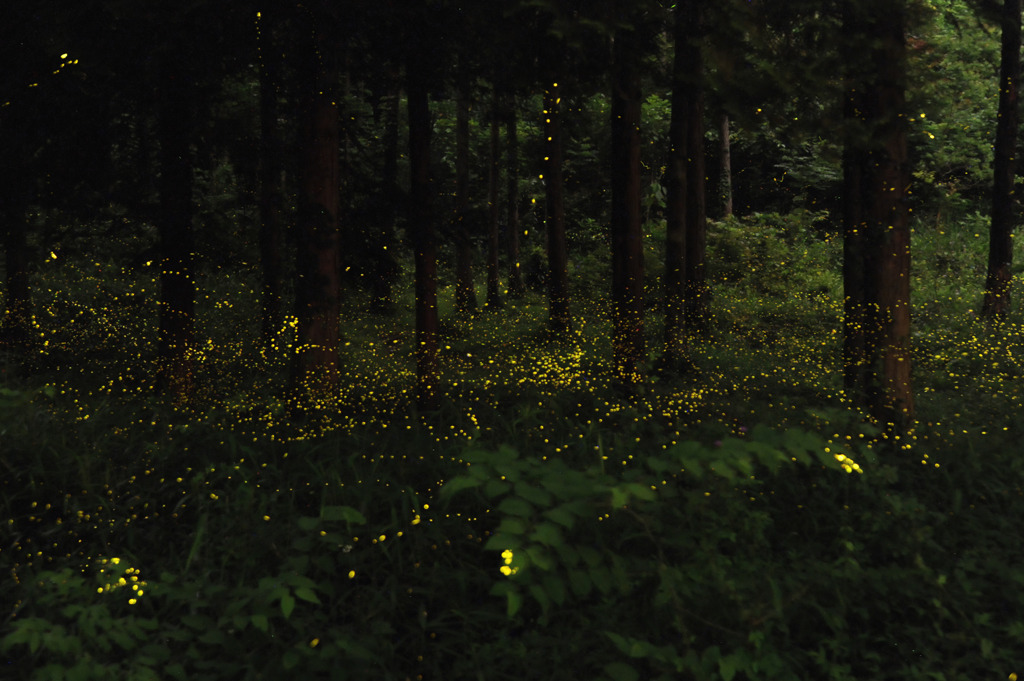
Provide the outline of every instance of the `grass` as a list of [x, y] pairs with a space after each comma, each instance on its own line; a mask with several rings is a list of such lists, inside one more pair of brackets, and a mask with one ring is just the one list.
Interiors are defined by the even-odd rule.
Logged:
[[[4, 590], [15, 597], [0, 632], [2, 662], [19, 678], [522, 678], [703, 678], [967, 679], [1012, 672], [1024, 595], [1013, 517], [1020, 508], [1020, 312], [995, 325], [978, 321], [963, 291], [976, 291], [978, 245], [972, 236], [921, 227], [915, 247], [915, 377], [920, 421], [901, 441], [888, 440], [846, 407], [837, 373], [841, 340], [836, 240], [809, 238], [777, 216], [720, 228], [710, 254], [745, 253], [746, 271], [733, 262], [716, 276], [713, 331], [691, 343], [697, 374], [670, 380], [652, 377], [637, 396], [625, 400], [610, 384], [607, 305], [596, 292], [576, 292], [573, 336], [557, 343], [545, 335], [545, 301], [538, 294], [466, 317], [450, 310], [452, 290], [442, 291], [444, 396], [438, 414], [415, 413], [411, 292], [405, 290], [394, 318], [372, 316], [353, 294], [343, 314], [345, 381], [333, 412], [293, 423], [281, 399], [292, 327], [284, 325], [274, 348], [258, 349], [253, 271], [208, 271], [199, 282], [197, 363], [200, 389], [190, 409], [181, 412], [151, 395], [155, 272], [72, 260], [48, 261], [35, 282], [42, 349], [27, 360], [7, 355], [0, 404]], [[650, 359], [657, 358], [659, 332], [657, 312], [648, 316]]]

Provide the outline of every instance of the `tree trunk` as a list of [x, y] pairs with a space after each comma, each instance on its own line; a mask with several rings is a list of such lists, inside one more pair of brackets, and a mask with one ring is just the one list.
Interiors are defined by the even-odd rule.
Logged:
[[1013, 233], [1016, 216], [1014, 194], [1014, 181], [1016, 169], [1016, 153], [1019, 122], [1019, 96], [1022, 0], [1003, 0], [1001, 58], [998, 110], [995, 144], [992, 209], [990, 233], [988, 266], [982, 314], [991, 317], [1002, 318], [1009, 312], [1013, 251]]
[[685, 310], [686, 278], [687, 155], [688, 93], [685, 82], [691, 75], [691, 48], [687, 45], [686, 18], [680, 4], [675, 11], [673, 74], [672, 81], [672, 107], [669, 134], [669, 151], [665, 178], [666, 188], [666, 237], [664, 291], [664, 304], [665, 318], [663, 355], [659, 362], [660, 369], [674, 374], [689, 363]]
[[627, 386], [643, 381], [642, 364], [645, 358], [643, 303], [644, 292], [640, 189], [640, 149], [641, 95], [637, 65], [636, 35], [633, 30], [621, 29], [615, 33], [611, 104], [611, 195], [612, 295], [613, 339], [613, 363], [616, 379]]
[[398, 180], [399, 132], [399, 90], [397, 73], [393, 74], [394, 82], [389, 82], [380, 103], [384, 131], [383, 138], [383, 169], [380, 187], [381, 195], [380, 224], [371, 241], [371, 246], [377, 251], [370, 283], [371, 296], [371, 311], [384, 314], [392, 313], [394, 309], [392, 286], [399, 270], [395, 255], [395, 223], [398, 217], [402, 194]]
[[26, 237], [26, 223], [24, 210], [10, 206], [5, 206], [6, 210], [0, 213], [0, 220], [3, 220], [3, 245], [5, 252], [6, 292], [6, 308], [0, 324], [0, 343], [9, 343], [14, 346], [24, 346], [31, 339], [32, 311], [28, 268], [29, 258]]
[[418, 408], [427, 411], [439, 408], [439, 327], [437, 305], [436, 247], [430, 202], [432, 191], [429, 163], [431, 125], [427, 86], [427, 74], [423, 73], [422, 57], [413, 50], [410, 54], [407, 66], [407, 86], [410, 154], [410, 197], [409, 226], [415, 262], [416, 350], [417, 382], [416, 393]]
[[276, 59], [277, 52], [270, 45], [270, 26], [264, 25], [258, 36], [260, 61], [259, 79], [260, 91], [260, 121], [261, 129], [259, 167], [259, 190], [258, 205], [260, 217], [259, 245], [261, 264], [261, 335], [264, 346], [268, 345], [283, 326], [282, 295], [283, 250], [284, 242], [281, 175], [283, 165], [277, 125], [278, 110], [275, 78], [278, 74]]
[[456, 309], [464, 314], [474, 311], [477, 307], [472, 268], [472, 247], [467, 220], [469, 203], [469, 179], [470, 175], [469, 126], [470, 103], [468, 95], [461, 89], [456, 104], [456, 189], [456, 222], [454, 231], [456, 246]]
[[561, 83], [556, 80], [545, 88], [544, 97], [545, 170], [546, 210], [549, 306], [549, 327], [557, 335], [563, 337], [567, 335], [571, 327], [568, 284], [566, 235], [565, 230], [562, 161], [562, 146], [560, 116]]
[[507, 165], [507, 195], [508, 265], [509, 269], [508, 280], [508, 294], [511, 298], [518, 299], [525, 296], [526, 290], [522, 277], [520, 267], [519, 219], [519, 191], [517, 114], [514, 96], [508, 96], [506, 127]]
[[733, 204], [731, 170], [730, 131], [730, 123], [728, 114], [723, 112], [720, 117], [719, 125], [720, 139], [721, 186], [723, 205], [722, 213], [723, 217], [730, 217], [733, 213]]
[[193, 96], [189, 84], [189, 76], [179, 57], [168, 57], [161, 66], [159, 95], [158, 132], [160, 144], [160, 213], [158, 225], [160, 260], [160, 294], [158, 344], [157, 392], [169, 395], [178, 403], [188, 402], [194, 387], [193, 365], [195, 288], [193, 260], [192, 197], [191, 127], [192, 123], [191, 101]]
[[[868, 7], [848, 2], [844, 9], [844, 31], [852, 42], [847, 62], [851, 75], [845, 110], [849, 117], [844, 159], [844, 187], [850, 194], [844, 198], [844, 279], [847, 315], [844, 324], [844, 372], [847, 385], [859, 392], [853, 396], [879, 421], [901, 428], [912, 417], [914, 406], [910, 380], [910, 238], [908, 205], [909, 169], [906, 144], [905, 77], [905, 2], [876, 0]], [[874, 46], [865, 54], [857, 52], [857, 44]]]
[[489, 155], [488, 190], [489, 213], [488, 228], [487, 287], [487, 294], [486, 305], [490, 307], [500, 307], [502, 303], [499, 293], [499, 204], [500, 160], [500, 127], [497, 90], [495, 91], [491, 109]]
[[704, 128], [703, 123], [704, 107], [703, 76], [704, 64], [701, 43], [703, 33], [700, 0], [682, 0], [683, 13], [687, 40], [683, 42], [686, 62], [684, 84], [687, 139], [686, 260], [686, 324], [689, 331], [703, 333], [707, 331], [709, 323], [708, 290], [706, 275], [706, 187], [704, 153]]
[[324, 62], [329, 60], [331, 47], [319, 36], [314, 39], [317, 48], [308, 63], [310, 81], [305, 86], [299, 114], [300, 128], [299, 188], [297, 226], [297, 274], [296, 295], [298, 326], [298, 345], [294, 378], [295, 385], [305, 391], [308, 397], [319, 399], [335, 390], [340, 380], [339, 342], [340, 300], [339, 169], [339, 119], [337, 105], [333, 94], [337, 73]]

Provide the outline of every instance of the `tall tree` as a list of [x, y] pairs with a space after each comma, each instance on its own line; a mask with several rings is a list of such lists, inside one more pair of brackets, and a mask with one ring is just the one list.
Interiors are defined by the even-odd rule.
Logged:
[[733, 213], [732, 176], [731, 166], [730, 121], [728, 113], [722, 112], [719, 121], [721, 192], [722, 196], [722, 217], [730, 217]]
[[692, 88], [687, 84], [694, 80], [694, 69], [699, 68], [701, 62], [695, 53], [698, 47], [692, 44], [689, 33], [690, 17], [686, 2], [677, 2], [674, 11], [674, 51], [672, 71], [672, 106], [669, 131], [669, 150], [665, 175], [666, 193], [666, 237], [664, 291], [664, 307], [665, 311], [663, 353], [659, 363], [662, 370], [674, 373], [689, 366], [685, 307], [686, 294], [688, 187], [689, 124], [693, 114], [691, 107]]
[[846, 149], [844, 155], [845, 224], [844, 277], [846, 308], [852, 312], [844, 320], [844, 359], [848, 390], [880, 421], [900, 426], [913, 416], [914, 404], [910, 378], [910, 233], [908, 204], [909, 170], [906, 141], [905, 81], [906, 75], [906, 0], [846, 0], [843, 9], [843, 25], [847, 49]]
[[1019, 85], [1021, 70], [1021, 0], [1003, 0], [1001, 12], [1001, 50], [998, 113], [994, 148], [993, 189], [988, 264], [982, 314], [993, 317], [1003, 317], [1009, 312], [1013, 253], [1013, 233], [1016, 216], [1014, 182], [1016, 171], [1017, 140], [1019, 124]]
[[190, 87], [193, 77], [187, 61], [169, 49], [163, 57], [159, 72], [158, 134], [160, 146], [160, 213], [158, 221], [160, 260], [160, 292], [158, 346], [157, 389], [180, 402], [186, 402], [192, 394], [194, 383], [193, 353], [195, 345], [194, 316], [195, 286], [193, 256], [194, 252], [192, 186], [193, 167], [191, 157], [194, 94]]
[[499, 100], [497, 88], [494, 89], [489, 124], [490, 133], [489, 141], [488, 186], [488, 252], [486, 264], [487, 282], [487, 295], [486, 306], [491, 307], [500, 307], [502, 303], [499, 293], [499, 196], [500, 170], [500, 123]]
[[473, 249], [469, 231], [470, 151], [470, 99], [468, 91], [468, 77], [463, 67], [460, 81], [456, 104], [456, 150], [455, 165], [456, 173], [455, 196], [456, 203], [455, 212], [456, 280], [456, 308], [463, 313], [471, 312], [477, 308], [477, 304], [472, 267], [472, 255]]
[[409, 128], [410, 193], [409, 227], [414, 255], [415, 271], [415, 330], [417, 379], [416, 396], [418, 407], [423, 410], [433, 410], [439, 406], [439, 324], [437, 306], [436, 244], [431, 206], [433, 187], [430, 171], [430, 138], [431, 124], [428, 93], [430, 70], [427, 65], [428, 53], [425, 46], [420, 44], [409, 50], [406, 68], [406, 82]]
[[544, 108], [544, 179], [545, 183], [548, 271], [549, 327], [557, 335], [564, 336], [569, 332], [571, 325], [568, 284], [567, 249], [565, 226], [564, 191], [562, 160], [561, 103], [561, 82], [556, 74], [545, 86], [543, 102]]
[[261, 327], [263, 343], [268, 343], [281, 328], [283, 322], [282, 299], [282, 283], [284, 231], [281, 178], [283, 167], [282, 154], [278, 128], [278, 85], [280, 78], [279, 50], [273, 46], [274, 25], [279, 17], [261, 11], [257, 16], [257, 44], [259, 64], [260, 140], [258, 204], [260, 219], [259, 243], [261, 267], [261, 304], [262, 310]]
[[518, 117], [515, 96], [509, 94], [505, 111], [506, 160], [507, 196], [507, 239], [508, 279], [508, 295], [515, 299], [523, 297], [526, 291], [520, 268], [519, 213], [519, 170], [517, 122]]
[[686, 149], [687, 157], [686, 187], [685, 310], [687, 329], [693, 332], [706, 332], [709, 322], [709, 295], [706, 271], [706, 185], [704, 153], [704, 62], [702, 43], [704, 32], [704, 13], [702, 0], [682, 0], [676, 7], [678, 12], [681, 8], [685, 34], [681, 43], [684, 47], [685, 71], [681, 84], [685, 106]]
[[335, 388], [340, 380], [339, 339], [340, 308], [339, 161], [339, 119], [335, 92], [338, 79], [336, 35], [324, 33], [337, 25], [325, 7], [308, 7], [301, 18], [307, 36], [300, 65], [301, 91], [299, 97], [299, 190], [297, 224], [297, 271], [296, 296], [298, 343], [293, 378], [295, 385], [318, 396]]
[[613, 363], [616, 378], [624, 384], [635, 384], [642, 380], [642, 364], [645, 355], [643, 307], [644, 292], [640, 189], [640, 143], [641, 97], [637, 27], [619, 27], [614, 35], [611, 93], [611, 212]]

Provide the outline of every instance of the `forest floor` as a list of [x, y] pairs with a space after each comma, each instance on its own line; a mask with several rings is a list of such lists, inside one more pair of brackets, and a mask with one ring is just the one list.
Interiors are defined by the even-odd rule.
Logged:
[[[1024, 642], [1024, 548], [1018, 538], [1024, 503], [1021, 441], [1024, 357], [1020, 312], [999, 323], [979, 320], [963, 291], [975, 291], [978, 274], [973, 254], [936, 229], [915, 245], [914, 383], [918, 421], [897, 437], [852, 412], [841, 391], [841, 303], [833, 240], [776, 240], [767, 226], [756, 242], [723, 229], [711, 255], [741, 250], [748, 265], [715, 270], [711, 332], [691, 340], [694, 373], [674, 378], [652, 375], [636, 395], [626, 399], [611, 387], [608, 305], [596, 290], [576, 290], [573, 334], [559, 341], [545, 333], [546, 311], [538, 294], [466, 317], [450, 311], [451, 288], [441, 291], [443, 403], [437, 414], [415, 413], [411, 292], [405, 291], [394, 316], [372, 316], [353, 295], [342, 317], [344, 384], [332, 402], [295, 419], [285, 398], [292, 327], [286, 322], [273, 346], [259, 348], [254, 272], [210, 269], [199, 279], [197, 395], [185, 409], [152, 396], [156, 282], [152, 268], [123, 269], [102, 258], [47, 262], [35, 285], [40, 345], [29, 359], [9, 352], [0, 357], [0, 465], [3, 469], [3, 588], [14, 597], [0, 629], [0, 660], [17, 678], [178, 679], [340, 678], [547, 679], [978, 679], [1019, 673]], [[652, 284], [647, 330], [652, 364], [658, 353], [657, 285]]]

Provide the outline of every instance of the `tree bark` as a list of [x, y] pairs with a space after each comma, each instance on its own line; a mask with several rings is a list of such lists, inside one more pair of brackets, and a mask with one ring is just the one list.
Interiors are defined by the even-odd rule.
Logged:
[[330, 66], [333, 47], [328, 47], [321, 36], [315, 33], [315, 49], [309, 57], [307, 79], [300, 106], [299, 185], [297, 232], [297, 274], [296, 295], [298, 326], [298, 342], [294, 378], [295, 385], [305, 391], [308, 397], [319, 399], [335, 390], [340, 380], [339, 342], [340, 301], [339, 166], [339, 115], [334, 93], [338, 73]]
[[277, 122], [278, 115], [276, 78], [278, 74], [276, 52], [270, 44], [271, 28], [268, 24], [269, 19], [264, 15], [259, 36], [260, 140], [258, 207], [260, 216], [259, 247], [261, 263], [261, 335], [263, 344], [267, 346], [283, 326], [282, 297], [283, 248], [284, 244], [281, 174], [283, 166]]
[[704, 63], [701, 45], [703, 34], [701, 0], [681, 0], [687, 40], [683, 41], [686, 76], [682, 84], [687, 104], [685, 111], [687, 136], [686, 264], [686, 299], [685, 310], [687, 327], [690, 332], [705, 333], [709, 325], [708, 287], [706, 277], [706, 186], [704, 152], [704, 128], [703, 124], [704, 106], [703, 77]]
[[399, 74], [395, 73], [388, 83], [380, 103], [384, 131], [383, 138], [383, 169], [380, 187], [381, 199], [380, 224], [371, 241], [371, 246], [377, 251], [370, 283], [371, 295], [371, 311], [382, 314], [390, 314], [395, 310], [392, 287], [399, 268], [395, 255], [395, 225], [402, 202], [402, 193], [398, 179], [399, 133]]
[[4, 316], [0, 322], [0, 343], [8, 343], [14, 346], [22, 346], [29, 342], [31, 336], [32, 316], [31, 293], [29, 281], [29, 257], [26, 236], [26, 225], [24, 209], [20, 209], [13, 206], [5, 206], [6, 210], [0, 213], [0, 220], [3, 220], [3, 245], [5, 253], [6, 295]]
[[456, 105], [456, 157], [455, 161], [456, 171], [456, 222], [454, 231], [456, 246], [456, 308], [459, 312], [468, 313], [476, 309], [477, 305], [472, 268], [472, 246], [470, 238], [468, 221], [470, 164], [469, 137], [469, 125], [470, 103], [468, 95], [464, 90], [460, 90]]
[[423, 73], [422, 55], [412, 50], [407, 65], [407, 85], [410, 161], [410, 203], [409, 226], [415, 261], [416, 355], [417, 378], [416, 395], [418, 407], [426, 412], [439, 408], [439, 325], [437, 307], [436, 247], [430, 202], [432, 187], [429, 164], [431, 126], [427, 85], [427, 74]]
[[[845, 111], [849, 118], [844, 161], [844, 187], [850, 194], [844, 198], [844, 280], [847, 316], [844, 320], [844, 379], [857, 393], [851, 396], [862, 403], [876, 419], [901, 429], [913, 415], [914, 405], [911, 383], [910, 338], [910, 234], [908, 205], [909, 169], [906, 142], [905, 82], [906, 62], [904, 30], [906, 14], [904, 1], [876, 0], [867, 6], [848, 2], [844, 8], [844, 31], [851, 41], [847, 64], [850, 74]], [[865, 53], [857, 44], [872, 46]]]
[[664, 325], [663, 355], [658, 364], [663, 371], [674, 373], [689, 363], [685, 308], [686, 286], [686, 245], [688, 126], [688, 93], [685, 81], [692, 76], [689, 71], [692, 66], [691, 50], [687, 45], [687, 20], [681, 4], [677, 4], [675, 14], [673, 71], [672, 82], [672, 106], [669, 133], [669, 149], [665, 179], [666, 187], [666, 240], [664, 286]]
[[179, 56], [170, 56], [160, 67], [158, 130], [160, 145], [160, 213], [158, 225], [160, 261], [160, 294], [158, 338], [157, 391], [172, 397], [176, 403], [185, 403], [190, 399], [194, 388], [193, 354], [195, 345], [194, 320], [195, 287], [193, 257], [194, 252], [191, 148], [192, 124], [190, 75]]
[[721, 186], [723, 204], [722, 212], [723, 217], [730, 217], [733, 213], [733, 203], [731, 171], [730, 126], [729, 115], [723, 111], [719, 118], [720, 146]]
[[563, 175], [562, 164], [562, 144], [560, 118], [561, 84], [557, 79], [546, 86], [544, 96], [545, 174], [546, 211], [549, 307], [549, 327], [557, 336], [566, 337], [571, 327], [567, 266], [567, 250], [564, 217]]
[[500, 169], [500, 126], [497, 91], [495, 90], [492, 101], [490, 125], [488, 180], [488, 201], [489, 207], [488, 230], [488, 253], [486, 266], [487, 274], [487, 291], [486, 306], [496, 308], [502, 305], [499, 290], [499, 195]]
[[1003, 318], [1009, 311], [1013, 253], [1013, 232], [1016, 217], [1014, 183], [1016, 168], [1017, 139], [1019, 124], [1019, 85], [1021, 69], [1021, 0], [1004, 0], [1002, 8], [1002, 27], [998, 114], [995, 143], [992, 205], [988, 265], [982, 314], [990, 317]]
[[640, 149], [641, 95], [637, 65], [636, 35], [633, 30], [621, 29], [615, 33], [611, 102], [611, 195], [613, 362], [616, 379], [627, 386], [643, 381], [642, 366], [645, 356], [643, 299], [644, 295], [640, 189]]
[[508, 234], [507, 251], [509, 272], [508, 277], [508, 295], [515, 300], [525, 296], [526, 290], [520, 269], [519, 212], [519, 185], [517, 115], [514, 95], [508, 98], [506, 125], [507, 169], [507, 226]]

